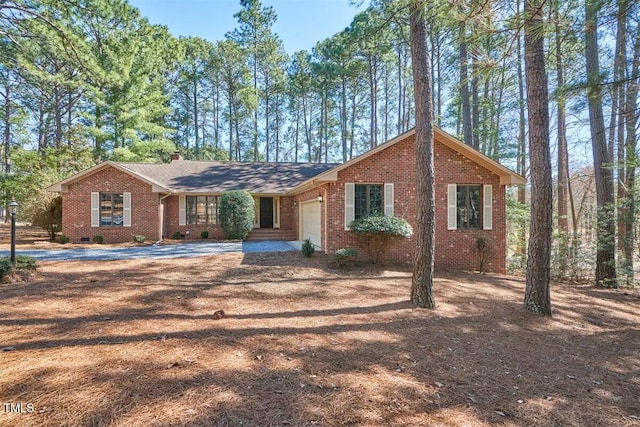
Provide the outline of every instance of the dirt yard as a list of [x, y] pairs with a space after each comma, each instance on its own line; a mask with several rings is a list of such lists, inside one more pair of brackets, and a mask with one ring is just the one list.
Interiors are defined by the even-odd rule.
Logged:
[[[39, 274], [28, 283], [0, 285], [0, 426], [580, 426], [640, 426], [640, 296], [639, 292], [556, 285], [553, 289], [554, 318], [540, 318], [522, 309], [524, 282], [518, 278], [467, 273], [440, 274], [435, 284], [437, 310], [415, 309], [408, 301], [411, 272], [401, 269], [360, 266], [345, 270], [331, 269], [323, 255], [306, 259], [296, 252], [283, 254], [230, 254], [199, 258], [156, 261], [40, 263]], [[224, 309], [225, 317], [216, 320], [215, 311]]]

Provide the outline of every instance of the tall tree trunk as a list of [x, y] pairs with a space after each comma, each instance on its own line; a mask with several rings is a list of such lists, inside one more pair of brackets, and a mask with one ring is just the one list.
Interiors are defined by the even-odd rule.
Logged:
[[402, 127], [403, 117], [403, 113], [402, 108], [404, 104], [403, 97], [403, 90], [402, 77], [403, 71], [401, 53], [402, 45], [399, 41], [397, 44], [397, 61], [398, 67], [397, 71], [398, 77], [398, 114], [397, 131], [398, 135], [402, 133], [403, 128]]
[[616, 46], [614, 64], [614, 76], [612, 117], [610, 126], [612, 134], [611, 143], [612, 147], [617, 139], [617, 196], [618, 214], [617, 229], [618, 247], [621, 251], [623, 260], [621, 264], [626, 276], [633, 275], [633, 270], [629, 271], [629, 266], [633, 264], [633, 256], [627, 257], [626, 244], [627, 240], [626, 231], [626, 214], [629, 188], [626, 179], [626, 170], [629, 166], [627, 162], [625, 134], [626, 127], [625, 122], [625, 93], [627, 76], [625, 63], [627, 58], [626, 45], [627, 30], [626, 26], [627, 0], [618, 0]]
[[342, 76], [341, 81], [341, 111], [340, 115], [341, 123], [341, 132], [342, 154], [342, 161], [343, 163], [347, 161], [348, 154], [347, 139], [347, 123], [348, 119], [347, 106], [347, 90], [346, 88], [347, 84], [346, 77]]
[[464, 142], [468, 145], [473, 146], [473, 135], [470, 100], [469, 90], [468, 67], [468, 57], [466, 39], [465, 21], [461, 20], [459, 24], [459, 38], [460, 82], [460, 90], [462, 114], [462, 125]]
[[281, 114], [280, 107], [281, 100], [280, 95], [276, 95], [274, 102], [275, 116], [274, 142], [275, 150], [275, 161], [278, 162], [280, 161], [280, 114]]
[[[229, 107], [228, 105], [229, 111], [229, 161], [233, 160], [234, 149], [233, 144], [233, 116], [232, 101], [229, 101]], [[231, 99], [231, 97], [228, 98]]]
[[377, 125], [376, 121], [377, 115], [377, 88], [376, 84], [377, 78], [376, 71], [375, 67], [376, 67], [375, 61], [369, 54], [368, 61], [368, 75], [369, 79], [370, 101], [370, 148], [374, 148], [377, 144]]
[[548, 86], [545, 64], [543, 21], [542, 8], [544, 0], [525, 0], [525, 22], [524, 26], [525, 68], [527, 91], [529, 130], [529, 146], [531, 170], [531, 210], [530, 233], [527, 258], [526, 285], [524, 304], [525, 308], [539, 314], [551, 316], [550, 283], [550, 267], [553, 224], [553, 206], [549, 127], [548, 96]]
[[193, 116], [194, 128], [195, 144], [194, 148], [195, 154], [195, 159], [200, 159], [200, 150], [199, 125], [199, 114], [197, 94], [197, 80], [194, 78], [192, 90], [193, 102]]
[[102, 133], [102, 128], [103, 124], [102, 117], [102, 109], [99, 105], [95, 105], [95, 126], [97, 130], [97, 133], [95, 137], [94, 146], [94, 160], [101, 161], [102, 157], [103, 141], [104, 139]]
[[299, 148], [299, 127], [300, 117], [299, 119], [300, 113], [299, 100], [296, 100], [296, 111], [295, 124], [294, 153], [294, 162], [298, 164]]
[[623, 251], [626, 261], [626, 278], [627, 284], [631, 284], [634, 278], [633, 274], [634, 268], [633, 260], [636, 237], [634, 226], [636, 219], [638, 205], [636, 185], [636, 168], [640, 165], [637, 152], [637, 129], [638, 115], [636, 109], [640, 87], [640, 26], [639, 24], [634, 44], [634, 51], [630, 75], [634, 76], [627, 82], [626, 101], [624, 112], [624, 119], [626, 127], [626, 139], [625, 143], [626, 163], [625, 181], [627, 189], [626, 199], [624, 204], [625, 208], [622, 214], [625, 227], [623, 245]]
[[[216, 156], [218, 156], [218, 152], [220, 147], [220, 142], [219, 137], [220, 139], [219, 124], [219, 111], [220, 107], [219, 100], [219, 91], [216, 86], [214, 95], [213, 106], [213, 126], [215, 149]], [[215, 158], [218, 159], [218, 157]]]
[[414, 79], [414, 94], [416, 106], [416, 131], [415, 135], [417, 156], [416, 170], [417, 212], [416, 248], [415, 261], [412, 280], [411, 299], [414, 304], [420, 307], [435, 309], [435, 301], [432, 292], [435, 243], [435, 192], [433, 140], [433, 119], [432, 90], [430, 78], [430, 68], [426, 40], [426, 27], [424, 15], [424, 5], [422, 0], [410, 0], [410, 26], [412, 67]]
[[384, 92], [385, 101], [384, 104], [384, 140], [385, 142], [389, 140], [389, 117], [390, 93], [389, 74], [389, 70], [388, 66], [385, 66]]
[[[526, 158], [526, 133], [525, 104], [522, 59], [522, 38], [520, 34], [517, 34], [517, 66], [519, 101], [518, 139], [517, 160], [517, 172], [523, 177], [527, 175]], [[526, 223], [524, 220], [520, 225], [518, 223], [516, 253], [519, 255], [524, 256], [526, 252]], [[517, 193], [517, 200], [522, 205], [526, 205], [526, 185], [519, 185]], [[520, 0], [516, 0], [517, 4], [516, 9], [519, 17], [520, 9]], [[520, 26], [519, 18], [516, 26]]]
[[566, 132], [566, 117], [565, 108], [566, 102], [564, 92], [564, 71], [562, 55], [562, 44], [561, 40], [562, 36], [560, 27], [559, 0], [554, 0], [555, 29], [556, 68], [557, 80], [557, 167], [558, 171], [557, 186], [557, 192], [558, 228], [560, 235], [558, 253], [560, 275], [565, 276], [567, 265], [569, 233], [567, 201], [568, 175], [568, 154]]
[[53, 88], [53, 109], [55, 128], [55, 144], [57, 149], [61, 148], [62, 144], [62, 135], [63, 137], [62, 126], [63, 115], [62, 108], [62, 96], [60, 92], [60, 86], [56, 83]]
[[266, 161], [269, 162], [270, 160], [270, 112], [270, 84], [267, 76], [265, 76], [265, 137], [265, 153]]
[[[477, 151], [480, 147], [479, 132], [479, 91], [478, 87], [479, 83], [479, 66], [476, 52], [472, 50], [472, 76], [471, 80], [472, 104], [472, 145]], [[488, 127], [487, 122], [483, 126]], [[486, 140], [482, 143], [487, 144]], [[486, 86], [488, 88], [488, 82]]]
[[10, 164], [11, 140], [11, 88], [8, 83], [5, 86], [5, 104], [4, 106], [5, 110], [3, 138], [3, 144], [4, 152], [3, 165], [4, 173], [8, 175], [10, 172], [11, 167]]
[[617, 287], [615, 259], [615, 217], [613, 176], [610, 168], [611, 162], [609, 155], [605, 133], [600, 82], [600, 73], [598, 51], [597, 28], [597, 16], [601, 3], [596, 0], [585, 0], [585, 49], [587, 84], [587, 92], [594, 165], [597, 208], [597, 248], [595, 282], [598, 286]]
[[437, 95], [436, 116], [435, 121], [437, 126], [441, 126], [442, 118], [442, 82], [441, 51], [441, 42], [438, 36], [438, 42], [436, 46], [437, 70], [436, 79], [435, 84], [437, 88]]

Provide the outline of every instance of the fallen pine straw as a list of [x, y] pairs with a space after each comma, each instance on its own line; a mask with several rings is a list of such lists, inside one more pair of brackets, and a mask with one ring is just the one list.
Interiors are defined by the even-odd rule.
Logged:
[[[39, 274], [31, 283], [1, 285], [0, 347], [14, 348], [0, 353], [0, 425], [23, 426], [283, 426], [559, 426], [639, 426], [640, 418], [640, 299], [638, 293], [577, 286], [553, 285], [554, 318], [537, 317], [522, 308], [524, 284], [520, 278], [470, 274], [440, 274], [434, 285], [438, 307], [433, 312], [415, 308], [409, 302], [410, 272], [402, 268], [359, 266], [349, 270], [333, 270], [321, 254], [308, 259], [297, 253], [279, 254], [228, 254], [194, 259], [40, 263]], [[33, 405], [33, 412], [15, 413], [17, 403]], [[224, 317], [216, 319], [212, 314], [223, 309]]]

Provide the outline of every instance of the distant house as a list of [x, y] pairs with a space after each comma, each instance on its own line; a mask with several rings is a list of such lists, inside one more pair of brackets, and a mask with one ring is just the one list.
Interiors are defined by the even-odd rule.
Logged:
[[[189, 238], [198, 239], [202, 231], [209, 230], [209, 238], [220, 239], [225, 238], [218, 224], [218, 206], [221, 194], [230, 190], [243, 189], [252, 194], [255, 200], [254, 230], [249, 237], [255, 239], [296, 240], [308, 239], [328, 254], [345, 247], [359, 247], [348, 225], [353, 219], [372, 214], [394, 215], [405, 218], [415, 228], [416, 206], [416, 166], [415, 131], [409, 131], [343, 164], [210, 162], [184, 160], [176, 153], [169, 164], [135, 164], [106, 161], [51, 186], [48, 190], [63, 193], [63, 232], [74, 242], [90, 241], [93, 236], [102, 235], [106, 242], [129, 242], [135, 234], [161, 240], [178, 232]], [[476, 238], [485, 237], [493, 254], [487, 266], [488, 271], [504, 272], [506, 248], [505, 190], [508, 185], [525, 184], [525, 179], [439, 129], [435, 129], [436, 217], [436, 268], [477, 269]], [[413, 261], [414, 239], [405, 239], [392, 247], [388, 260], [399, 262]]]

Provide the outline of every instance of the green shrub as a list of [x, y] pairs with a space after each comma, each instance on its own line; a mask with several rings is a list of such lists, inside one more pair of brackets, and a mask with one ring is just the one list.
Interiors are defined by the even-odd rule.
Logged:
[[208, 239], [209, 235], [209, 231], [205, 230], [201, 232], [200, 235], [202, 239]]
[[302, 254], [306, 257], [311, 257], [315, 251], [315, 246], [311, 243], [310, 239], [306, 239], [303, 243], [301, 247]]
[[407, 238], [413, 236], [413, 230], [410, 224], [402, 218], [391, 216], [376, 216], [378, 215], [360, 218], [352, 222], [349, 226], [350, 230], [356, 233], [357, 238], [365, 247], [366, 251], [373, 263], [379, 263], [382, 259], [390, 244], [394, 241], [403, 238]]
[[70, 240], [71, 239], [67, 236], [63, 234], [56, 236], [56, 241], [61, 244], [65, 244], [69, 242]]
[[341, 268], [346, 266], [349, 263], [350, 259], [354, 258], [358, 256], [358, 251], [354, 249], [350, 248], [343, 248], [338, 250], [332, 255], [331, 260], [334, 265]]
[[[16, 255], [16, 273], [23, 275], [36, 271], [37, 267], [36, 261], [33, 257], [24, 255]], [[10, 257], [2, 257], [0, 260], [0, 279], [3, 279], [14, 270], [10, 260]]]
[[99, 244], [103, 244], [104, 242], [104, 237], [101, 235], [94, 235], [92, 239], [93, 242]]
[[35, 258], [25, 255], [16, 255], [16, 266], [19, 271], [32, 272], [36, 270], [37, 264]]
[[143, 235], [135, 235], [133, 238], [135, 243], [144, 243], [146, 239], [147, 238]]
[[254, 219], [254, 199], [248, 192], [241, 190], [237, 190], [224, 193], [221, 197], [219, 212], [220, 225], [227, 238], [241, 240], [245, 239], [253, 227]]
[[12, 271], [13, 267], [10, 260], [10, 257], [3, 257], [1, 258], [0, 259], [0, 279], [4, 278], [7, 275]]
[[180, 240], [182, 237], [182, 233], [179, 231], [175, 231], [172, 235], [172, 239], [176, 240]]

